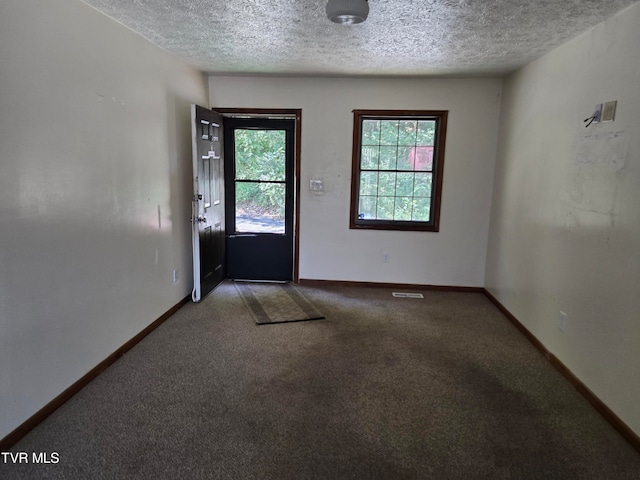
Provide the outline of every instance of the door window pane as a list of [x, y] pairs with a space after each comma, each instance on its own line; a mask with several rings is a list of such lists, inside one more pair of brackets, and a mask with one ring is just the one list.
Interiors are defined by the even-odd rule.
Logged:
[[236, 233], [266, 233], [285, 234], [285, 211], [286, 185], [282, 183], [268, 183], [236, 182]]
[[286, 130], [250, 130], [236, 129], [234, 137], [235, 145], [235, 160], [236, 180], [251, 180], [284, 181], [286, 173], [286, 161], [285, 152]]

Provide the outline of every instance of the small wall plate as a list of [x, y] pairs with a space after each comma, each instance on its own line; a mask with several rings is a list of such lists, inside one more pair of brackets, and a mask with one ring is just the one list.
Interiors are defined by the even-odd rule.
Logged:
[[324, 188], [323, 181], [318, 179], [314, 179], [310, 180], [310, 190], [313, 192], [324, 192]]
[[424, 298], [423, 294], [419, 293], [405, 292], [392, 292], [392, 296], [398, 298]]
[[612, 122], [614, 121], [617, 104], [617, 100], [604, 103], [601, 118], [601, 122]]

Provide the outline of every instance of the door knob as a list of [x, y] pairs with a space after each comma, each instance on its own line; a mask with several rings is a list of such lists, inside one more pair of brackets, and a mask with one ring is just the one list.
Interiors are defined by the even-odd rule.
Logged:
[[197, 222], [202, 223], [206, 222], [207, 220], [205, 216], [198, 216], [197, 218]]

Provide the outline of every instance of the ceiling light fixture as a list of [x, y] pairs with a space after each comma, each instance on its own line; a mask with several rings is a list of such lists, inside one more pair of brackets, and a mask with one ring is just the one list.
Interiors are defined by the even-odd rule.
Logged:
[[364, 22], [368, 16], [369, 10], [368, 0], [328, 0], [326, 7], [326, 12], [327, 16], [332, 22], [345, 25], [349, 25], [358, 24]]

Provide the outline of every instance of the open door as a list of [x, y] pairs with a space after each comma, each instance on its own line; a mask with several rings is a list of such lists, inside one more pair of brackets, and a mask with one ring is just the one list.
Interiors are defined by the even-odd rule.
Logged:
[[222, 134], [222, 115], [197, 105], [191, 105], [192, 127], [193, 183], [194, 191], [192, 213], [192, 227], [194, 286], [191, 300], [198, 302], [214, 289], [225, 278], [225, 219], [224, 196], [224, 168]]

